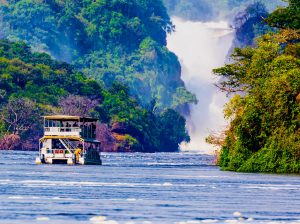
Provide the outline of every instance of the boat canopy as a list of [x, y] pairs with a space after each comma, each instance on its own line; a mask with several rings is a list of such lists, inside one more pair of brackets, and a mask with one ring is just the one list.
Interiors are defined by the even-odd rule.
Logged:
[[90, 122], [95, 122], [99, 119], [88, 117], [73, 116], [67, 115], [52, 115], [48, 116], [43, 116], [43, 118], [47, 120], [62, 121], [73, 121]]
[[80, 137], [76, 136], [44, 136], [39, 140], [42, 141], [43, 141], [47, 139], [66, 139], [78, 141], [84, 141], [84, 139]]
[[87, 143], [91, 143], [100, 144], [100, 141], [99, 141], [95, 139], [84, 139], [80, 137], [76, 136], [44, 136], [38, 141], [42, 142], [46, 140], [47, 139], [67, 139], [75, 141], [79, 141], [83, 142], [83, 141]]

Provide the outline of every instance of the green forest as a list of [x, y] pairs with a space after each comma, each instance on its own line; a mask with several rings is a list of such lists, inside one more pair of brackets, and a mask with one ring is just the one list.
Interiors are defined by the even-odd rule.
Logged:
[[9, 0], [0, 2], [0, 37], [15, 41], [23, 41], [32, 47], [34, 51], [48, 53], [57, 60], [68, 62], [87, 76], [99, 81], [104, 86], [109, 88], [115, 80], [128, 86], [131, 94], [135, 96], [145, 106], [155, 100], [157, 108], [161, 111], [167, 108], [180, 109], [184, 108], [186, 104], [196, 102], [195, 96], [186, 90], [183, 82], [180, 78], [181, 69], [177, 56], [168, 50], [166, 46], [166, 35], [173, 31], [174, 27], [161, 0], [87, 0], [83, 1], [61, 0]]
[[[38, 138], [42, 135], [41, 115], [66, 113], [71, 115], [92, 116], [109, 125], [122, 124], [125, 140], [122, 144], [127, 144], [128, 150], [134, 151], [153, 152], [162, 150], [167, 151], [178, 151], [178, 144], [182, 141], [188, 141], [189, 137], [185, 130], [185, 119], [172, 109], [167, 109], [162, 112], [156, 111], [155, 100], [146, 107], [142, 107], [137, 99], [131, 96], [128, 87], [115, 81], [110, 88], [106, 88], [94, 79], [86, 77], [83, 73], [79, 72], [67, 63], [54, 61], [47, 53], [32, 53], [30, 47], [22, 42], [10, 42], [3, 39], [0, 43], [0, 107], [1, 111], [0, 124], [0, 138], [4, 139], [1, 146], [16, 149], [36, 149]], [[23, 143], [18, 145], [18, 138]], [[119, 150], [124, 150], [121, 145]]]
[[177, 56], [166, 48], [166, 35], [173, 31], [174, 27], [161, 0], [112, 0], [82, 1], [60, 0], [6, 0], [0, 2], [0, 84], [0, 108], [1, 112], [0, 125], [0, 149], [36, 149], [38, 140], [42, 133], [41, 120], [40, 116], [48, 114], [66, 114], [96, 117], [109, 128], [109, 138], [116, 139], [114, 151], [138, 151], [145, 152], [168, 151], [177, 151], [180, 142], [190, 140], [185, 128], [185, 119], [176, 111], [185, 112], [187, 103], [196, 103], [196, 97], [186, 90], [180, 77], [181, 69]]
[[289, 6], [277, 9], [265, 20], [275, 30], [258, 38], [255, 47], [237, 48], [232, 55], [233, 63], [228, 64], [221, 68], [215, 69], [214, 73], [223, 79], [216, 85], [232, 97], [224, 110], [224, 116], [231, 122], [224, 134], [225, 138], [213, 136], [208, 137], [208, 142], [221, 145], [220, 157], [218, 163], [223, 170], [246, 172], [300, 173], [300, 167], [300, 2], [296, 0], [289, 0]]
[[1, 112], [0, 119], [0, 149], [16, 149], [31, 150], [37, 148], [38, 139], [42, 134], [42, 115], [63, 113], [72, 115], [91, 116], [98, 118], [101, 122], [112, 126], [117, 124], [124, 126], [120, 134], [125, 137], [116, 150], [127, 151], [155, 152], [160, 151], [177, 151], [179, 142], [189, 141], [189, 137], [185, 131], [185, 119], [172, 109], [166, 109], [161, 112], [157, 112], [154, 99], [147, 107], [142, 107], [138, 100], [130, 95], [128, 87], [121, 83], [115, 82], [108, 89], [94, 79], [86, 77], [83, 73], [79, 72], [67, 63], [55, 61], [47, 53], [32, 53], [30, 47], [23, 42], [10, 42], [6, 40], [0, 40], [0, 108]]

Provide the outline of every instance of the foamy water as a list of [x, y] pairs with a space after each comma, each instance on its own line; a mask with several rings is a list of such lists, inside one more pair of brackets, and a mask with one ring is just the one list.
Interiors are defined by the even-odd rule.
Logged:
[[151, 223], [182, 224], [221, 223], [248, 223], [259, 224], [300, 223], [300, 176], [286, 175], [247, 174], [223, 172], [216, 167], [211, 165], [213, 160], [211, 156], [196, 154], [181, 153], [139, 154], [103, 154], [103, 166], [34, 165], [35, 152], [16, 152], [0, 151], [0, 223], [10, 224], [53, 223], [74, 224], [72, 223], [103, 224], [147, 224]]
[[182, 144], [181, 149], [190, 151], [196, 149], [204, 153], [211, 153], [214, 151], [211, 145], [205, 144], [205, 138], [212, 132], [221, 131], [225, 129], [226, 123], [223, 117], [223, 106], [227, 100], [225, 94], [221, 93], [213, 84], [217, 82], [218, 78], [211, 73], [213, 69], [223, 66], [234, 37], [234, 33], [225, 21], [215, 22], [199, 22], [185, 21], [176, 17], [171, 19], [176, 26], [176, 31], [168, 36], [168, 48], [175, 53], [179, 57], [182, 68], [182, 78], [186, 85], [187, 89], [196, 95], [199, 103], [191, 106], [191, 116], [187, 117], [188, 130], [191, 137], [191, 142], [187, 144]]

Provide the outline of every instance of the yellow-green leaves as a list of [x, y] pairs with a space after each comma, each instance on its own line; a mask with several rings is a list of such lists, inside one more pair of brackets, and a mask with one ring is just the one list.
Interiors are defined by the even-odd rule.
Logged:
[[256, 48], [236, 49], [233, 55], [234, 63], [215, 70], [213, 71], [222, 77], [221, 82], [217, 85], [222, 90], [228, 93], [238, 92], [240, 95], [234, 95], [226, 105], [224, 111], [224, 117], [230, 120], [230, 126], [226, 132], [226, 138], [221, 151], [220, 164], [223, 168], [236, 171], [267, 172], [287, 172], [300, 173], [300, 102], [300, 50], [298, 30], [282, 30], [276, 34], [268, 34], [263, 36], [257, 40]]

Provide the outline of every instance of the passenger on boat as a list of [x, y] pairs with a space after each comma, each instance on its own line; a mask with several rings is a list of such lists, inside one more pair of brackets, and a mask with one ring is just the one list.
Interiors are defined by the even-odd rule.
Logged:
[[76, 160], [78, 163], [79, 159], [79, 155], [81, 154], [82, 150], [79, 146], [75, 151]]

